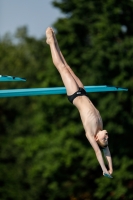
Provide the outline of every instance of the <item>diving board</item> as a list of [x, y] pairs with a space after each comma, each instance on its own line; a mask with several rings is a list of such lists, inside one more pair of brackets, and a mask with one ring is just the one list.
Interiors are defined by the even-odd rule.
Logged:
[[27, 81], [25, 80], [27, 79], [18, 77], [5, 75], [0, 75], [0, 82], [7, 82], [11, 81], [9, 82], [16, 81]]
[[[4, 90], [0, 90], [0, 98], [5, 97], [13, 97], [28, 96], [32, 96], [47, 95], [62, 94], [66, 94], [66, 88], [64, 87], [54, 87], [50, 88], [39, 88], [23, 89], [12, 89]], [[103, 86], [85, 86], [86, 93], [87, 92], [113, 92], [124, 91], [128, 91], [128, 89], [126, 88], [117, 87], [113, 86], [101, 85]]]

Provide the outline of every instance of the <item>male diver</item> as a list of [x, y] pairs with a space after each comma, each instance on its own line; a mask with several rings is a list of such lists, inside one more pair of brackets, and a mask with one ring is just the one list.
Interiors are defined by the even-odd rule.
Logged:
[[[63, 82], [67, 91], [68, 100], [74, 105], [76, 106], [80, 114], [81, 119], [85, 132], [86, 136], [94, 150], [95, 153], [98, 161], [102, 169], [103, 173], [103, 175], [107, 177], [112, 178], [111, 174], [113, 173], [112, 161], [111, 156], [108, 145], [108, 132], [105, 130], [103, 130], [103, 124], [102, 119], [99, 112], [95, 107], [88, 97], [86, 92], [84, 89], [83, 83], [80, 80], [74, 73], [70, 67], [65, 60], [61, 52], [54, 32], [52, 28], [48, 27], [46, 31], [47, 43], [50, 47], [53, 63], [59, 72]], [[100, 148], [101, 149], [102, 149], [108, 164], [108, 171], [107, 169], [104, 162]]]

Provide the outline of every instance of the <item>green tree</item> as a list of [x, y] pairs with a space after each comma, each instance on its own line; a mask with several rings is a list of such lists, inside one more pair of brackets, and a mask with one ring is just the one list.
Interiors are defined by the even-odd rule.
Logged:
[[[133, 199], [131, 191], [133, 187], [132, 183], [133, 177], [131, 173], [131, 166], [133, 166], [132, 155], [132, 147], [131, 143], [132, 139], [132, 134], [133, 122], [131, 117], [133, 113], [132, 107], [133, 99], [132, 93], [133, 75], [132, 71], [133, 39], [133, 31], [132, 22], [133, 1], [123, 1], [119, 2], [114, 0], [109, 0], [105, 2], [101, 1], [90, 1], [86, 2], [85, 0], [73, 1], [67, 0], [65, 1], [54, 1], [54, 5], [67, 15], [65, 19], [59, 19], [55, 26], [58, 32], [58, 37], [61, 41], [61, 46], [71, 66], [75, 68], [76, 73], [79, 73], [81, 78], [84, 82], [85, 85], [113, 85], [126, 87], [130, 88], [128, 93], [117, 93], [95, 94], [91, 94], [89, 95], [97, 106], [101, 113], [103, 118], [104, 124], [110, 134], [110, 146], [114, 163], [114, 181], [105, 179], [101, 184], [101, 178], [95, 178], [95, 192], [94, 189], [94, 185], [89, 184], [89, 189], [91, 188], [91, 198], [104, 199]], [[84, 188], [82, 192], [89, 191]], [[80, 199], [79, 195], [76, 199]], [[61, 39], [64, 34], [63, 40]], [[116, 182], [118, 183], [116, 188]]]

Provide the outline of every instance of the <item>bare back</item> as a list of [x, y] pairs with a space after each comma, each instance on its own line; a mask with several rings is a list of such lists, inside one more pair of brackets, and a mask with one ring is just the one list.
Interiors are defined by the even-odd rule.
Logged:
[[96, 135], [98, 131], [103, 129], [103, 124], [102, 119], [99, 112], [95, 107], [87, 96], [79, 96], [74, 99], [73, 103], [77, 108], [79, 111], [80, 115], [83, 125], [84, 128], [86, 133], [90, 133], [90, 131], [93, 136], [95, 136]]

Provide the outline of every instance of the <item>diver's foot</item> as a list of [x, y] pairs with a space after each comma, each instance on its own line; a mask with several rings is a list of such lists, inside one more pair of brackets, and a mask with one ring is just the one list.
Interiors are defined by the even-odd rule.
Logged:
[[46, 36], [47, 40], [46, 38], [46, 43], [50, 45], [51, 43], [55, 42], [54, 39], [53, 32], [52, 28], [48, 27], [46, 30]]
[[58, 44], [55, 33], [52, 28], [52, 31], [54, 39], [55, 44], [58, 45]]

